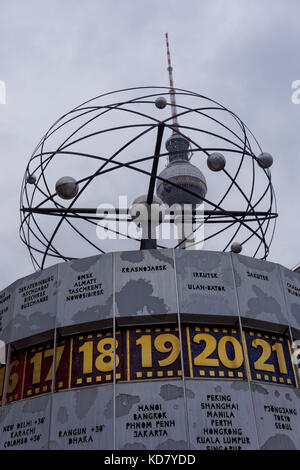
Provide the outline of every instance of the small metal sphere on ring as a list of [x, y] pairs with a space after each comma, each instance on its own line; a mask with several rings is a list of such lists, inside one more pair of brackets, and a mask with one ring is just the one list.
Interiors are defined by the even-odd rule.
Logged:
[[34, 175], [29, 175], [27, 178], [27, 183], [33, 185], [36, 183], [36, 176]]
[[273, 162], [273, 158], [271, 154], [266, 152], [265, 152], [261, 154], [257, 157], [258, 164], [263, 168], [266, 169], [272, 166]]
[[160, 96], [161, 97], [156, 98], [155, 102], [155, 106], [159, 109], [164, 109], [166, 107], [167, 103], [166, 99], [164, 97]]
[[207, 159], [207, 165], [209, 169], [215, 172], [220, 171], [224, 169], [226, 164], [226, 160], [222, 153], [217, 152], [213, 152], [215, 153], [210, 154]]
[[234, 253], [239, 254], [242, 250], [242, 245], [238, 242], [233, 242], [231, 246], [231, 251]]
[[77, 195], [78, 191], [78, 185], [75, 179], [71, 177], [67, 176], [65, 176], [61, 178], [56, 182], [55, 190], [59, 197], [66, 200], [72, 199]]

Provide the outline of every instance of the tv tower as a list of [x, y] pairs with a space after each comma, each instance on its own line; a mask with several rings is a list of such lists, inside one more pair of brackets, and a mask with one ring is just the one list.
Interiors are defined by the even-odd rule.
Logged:
[[[168, 159], [169, 162], [165, 169], [160, 173], [159, 177], [168, 181], [157, 180], [157, 188], [156, 186], [157, 195], [162, 201], [170, 206], [177, 204], [181, 205], [188, 204], [194, 209], [196, 205], [201, 203], [207, 192], [207, 187], [206, 180], [200, 169], [190, 163], [191, 155], [189, 140], [180, 133], [180, 126], [177, 120], [177, 111], [175, 93], [169, 45], [168, 33], [166, 33], [166, 40], [168, 67], [170, 90], [170, 99], [173, 125], [172, 126], [173, 131], [171, 136], [167, 140], [165, 145], [169, 154]], [[181, 235], [182, 241], [181, 248], [188, 248], [185, 241], [187, 233]], [[192, 191], [199, 196], [194, 196], [185, 191], [185, 189]], [[182, 225], [182, 219], [180, 219], [177, 226]], [[177, 185], [168, 184], [169, 181]]]

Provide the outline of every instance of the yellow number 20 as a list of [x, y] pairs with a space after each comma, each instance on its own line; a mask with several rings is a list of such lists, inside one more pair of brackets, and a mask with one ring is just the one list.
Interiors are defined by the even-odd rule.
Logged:
[[[211, 367], [219, 367], [220, 363], [219, 361], [227, 368], [232, 369], [236, 369], [240, 368], [243, 363], [243, 352], [242, 347], [239, 341], [235, 338], [231, 336], [223, 336], [219, 341], [217, 346], [217, 340], [213, 335], [206, 333], [198, 333], [193, 338], [193, 342], [199, 344], [202, 340], [206, 343], [203, 351], [199, 355], [194, 358], [194, 366]], [[234, 359], [232, 360], [229, 358], [226, 350], [226, 346], [229, 342], [234, 350]], [[210, 357], [217, 348], [218, 358], [212, 358]]]

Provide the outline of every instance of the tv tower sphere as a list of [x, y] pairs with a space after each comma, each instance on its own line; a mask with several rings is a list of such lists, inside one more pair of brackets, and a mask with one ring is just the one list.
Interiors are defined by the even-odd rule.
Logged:
[[[157, 182], [157, 194], [162, 200], [162, 201], [170, 206], [177, 203], [182, 204], [191, 204], [194, 206], [202, 202], [206, 195], [207, 191], [207, 185], [206, 180], [201, 170], [189, 162], [189, 141], [176, 132], [166, 141], [166, 148], [169, 153], [169, 163], [165, 169], [159, 174]], [[177, 187], [173, 187], [169, 182], [176, 184]], [[187, 193], [186, 189], [196, 194]]]

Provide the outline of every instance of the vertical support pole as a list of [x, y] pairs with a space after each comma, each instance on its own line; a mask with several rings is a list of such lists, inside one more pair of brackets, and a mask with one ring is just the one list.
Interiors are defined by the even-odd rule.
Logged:
[[114, 353], [113, 358], [113, 449], [116, 450], [116, 316], [115, 293], [115, 255], [113, 252], [112, 262], [113, 264], [112, 269], [113, 283], [112, 281], [113, 295], [113, 349]]
[[[56, 369], [56, 361], [57, 341], [57, 333], [56, 324], [55, 326], [53, 340], [53, 358], [52, 373], [51, 388], [50, 395], [51, 393], [49, 412], [49, 420], [48, 439], [48, 443], [47, 447], [49, 451], [51, 430], [52, 418], [52, 408], [53, 394], [55, 393], [55, 389]], [[56, 310], [57, 312], [57, 307]]]
[[185, 371], [183, 357], [183, 345], [182, 338], [181, 321], [180, 316], [179, 297], [178, 293], [177, 274], [176, 264], [175, 251], [173, 247], [173, 251], [174, 273], [175, 279], [176, 298], [177, 308], [177, 317], [179, 337], [180, 351], [182, 378], [183, 396], [185, 412], [185, 422], [187, 441], [187, 446], [190, 450], [190, 435], [189, 430], [188, 409], [186, 392], [185, 379]]
[[[56, 367], [56, 362], [57, 340], [57, 321], [58, 303], [59, 289], [56, 294], [56, 310], [55, 308], [56, 313], [54, 330], [53, 341], [53, 362], [52, 377], [50, 402], [49, 413], [49, 420], [48, 441], [47, 448], [49, 451], [50, 445], [50, 441], [52, 418], [53, 395], [55, 392]], [[57, 281], [58, 283], [59, 275], [59, 266], [57, 266]], [[69, 367], [71, 367], [71, 364], [69, 364]], [[71, 370], [70, 372], [69, 370], [69, 376], [70, 374]]]
[[7, 350], [6, 365], [5, 372], [5, 376], [3, 388], [2, 402], [2, 406], [4, 406], [6, 403], [6, 394], [9, 377], [10, 368], [11, 356], [11, 344], [9, 344]]
[[254, 405], [252, 392], [251, 385], [248, 368], [247, 363], [247, 354], [246, 345], [244, 339], [241, 318], [241, 316], [239, 300], [236, 283], [232, 253], [230, 253], [230, 257], [233, 277], [234, 283], [234, 287], [238, 312], [238, 321], [241, 340], [244, 358], [245, 369], [246, 373], [248, 386], [251, 402], [251, 406], [254, 419], [254, 424], [257, 442], [258, 449], [260, 449], [260, 445], [259, 440], [257, 426], [256, 421], [256, 417]]
[[[288, 310], [288, 304], [285, 291], [284, 284], [283, 276], [280, 267], [279, 268], [280, 276], [280, 280], [282, 287], [287, 316], [289, 323], [288, 327], [289, 337], [291, 345], [293, 344], [294, 340], [294, 338], [291, 327], [290, 322]], [[297, 367], [293, 362], [293, 368], [295, 375], [296, 382], [298, 387], [300, 386], [300, 373], [298, 365]], [[291, 360], [293, 361], [293, 356], [292, 354]]]
[[157, 247], [156, 238], [152, 238], [152, 233], [153, 229], [151, 219], [151, 206], [153, 202], [153, 198], [154, 194], [156, 178], [159, 158], [161, 146], [164, 129], [164, 123], [159, 123], [157, 130], [157, 136], [154, 155], [152, 165], [151, 175], [147, 197], [148, 218], [147, 225], [147, 238], [143, 238], [143, 234], [142, 232], [141, 249], [152, 249]]

